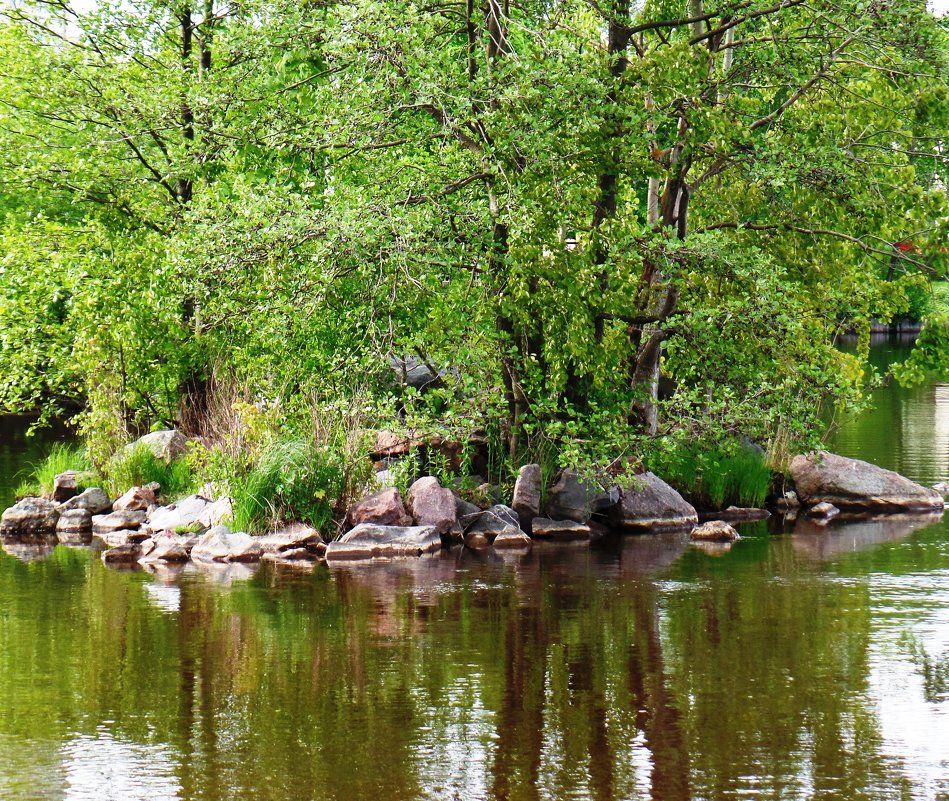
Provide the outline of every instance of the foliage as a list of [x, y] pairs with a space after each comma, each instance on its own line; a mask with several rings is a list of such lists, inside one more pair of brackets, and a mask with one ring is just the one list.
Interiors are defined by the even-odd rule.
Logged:
[[107, 465], [106, 474], [109, 489], [113, 496], [117, 497], [132, 487], [143, 486], [154, 482], [159, 485], [162, 498], [168, 501], [174, 501], [197, 490], [197, 479], [191, 462], [186, 456], [168, 462], [155, 456], [150, 449], [142, 445], [133, 445], [120, 450]]
[[927, 319], [919, 336], [917, 347], [905, 362], [893, 366], [892, 373], [903, 386], [912, 386], [920, 383], [927, 378], [949, 379], [949, 314], [937, 314]]
[[78, 446], [64, 443], [54, 443], [46, 457], [29, 468], [30, 476], [19, 483], [15, 491], [16, 497], [22, 497], [43, 495], [52, 496], [55, 477], [61, 473], [71, 471], [77, 471], [77, 485], [80, 491], [96, 484], [96, 477], [91, 472], [91, 465], [84, 449]]

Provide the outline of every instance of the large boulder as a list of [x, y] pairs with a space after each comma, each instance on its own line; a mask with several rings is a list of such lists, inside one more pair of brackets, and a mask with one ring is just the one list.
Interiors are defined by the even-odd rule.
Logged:
[[60, 514], [57, 504], [47, 499], [35, 497], [30, 497], [23, 499], [4, 511], [0, 520], [0, 535], [7, 537], [49, 535], [54, 534]]
[[397, 527], [363, 523], [357, 526], [338, 540], [330, 543], [327, 547], [325, 557], [329, 561], [416, 556], [437, 551], [441, 548], [441, 538], [437, 529], [432, 526]]
[[546, 517], [555, 520], [573, 520], [580, 523], [586, 523], [592, 515], [593, 511], [592, 501], [600, 490], [584, 479], [575, 471], [568, 468], [559, 473], [554, 483], [548, 491], [548, 496], [546, 508]]
[[54, 476], [53, 485], [52, 500], [57, 503], [63, 503], [78, 494], [78, 475], [76, 471], [69, 470]]
[[520, 467], [514, 488], [511, 506], [518, 515], [521, 525], [529, 531], [532, 520], [541, 514], [542, 477], [541, 468], [539, 464], [528, 464]]
[[611, 509], [609, 518], [612, 525], [618, 528], [641, 530], [672, 528], [688, 528], [699, 522], [696, 510], [675, 490], [651, 471], [634, 477], [632, 486], [621, 490], [619, 503]]
[[242, 532], [232, 533], [226, 526], [216, 526], [208, 531], [200, 538], [191, 551], [191, 558], [196, 561], [211, 562], [243, 562], [259, 560], [263, 552], [261, 545], [258, 539]]
[[499, 534], [508, 531], [520, 531], [520, 523], [518, 515], [512, 508], [501, 504], [497, 504], [487, 509], [468, 515], [460, 519], [461, 526], [466, 535], [477, 533], [485, 534], [491, 541]]
[[93, 515], [92, 520], [92, 529], [94, 534], [101, 535], [122, 530], [138, 530], [146, 520], [146, 512], [139, 510], [121, 510], [104, 515]]
[[71, 498], [60, 505], [60, 511], [63, 512], [74, 509], [84, 509], [89, 511], [93, 515], [104, 514], [112, 509], [112, 504], [103, 488], [93, 487], [85, 490], [78, 495]]
[[175, 459], [185, 454], [187, 450], [188, 440], [180, 431], [170, 429], [148, 433], [126, 447], [127, 451], [142, 447], [147, 449], [157, 458], [169, 463]]
[[412, 518], [407, 514], [398, 489], [394, 488], [389, 488], [374, 494], [356, 503], [349, 508], [347, 518], [351, 525], [372, 524], [379, 526], [407, 527], [412, 525]]
[[823, 451], [797, 457], [792, 460], [790, 468], [798, 496], [805, 505], [811, 506], [826, 502], [842, 510], [911, 511], [943, 510], [944, 499], [936, 490], [921, 486], [896, 473], [856, 459], [852, 459]]
[[113, 511], [139, 511], [146, 512], [148, 509], [157, 504], [157, 494], [160, 487], [155, 482], [144, 486], [131, 488], [113, 503]]
[[[207, 510], [211, 506], [210, 502], [198, 495], [192, 495], [165, 506], [152, 509], [148, 516], [149, 527], [154, 531], [174, 531], [181, 528], [190, 528], [201, 524], [201, 520]], [[211, 526], [203, 526], [207, 528]]]
[[450, 489], [442, 488], [436, 478], [430, 476], [421, 478], [414, 482], [406, 494], [406, 507], [416, 526], [433, 526], [442, 534], [447, 534], [456, 523], [456, 504], [454, 495]]
[[60, 542], [71, 545], [87, 544], [92, 538], [92, 515], [87, 509], [78, 508], [64, 511], [60, 515], [56, 529], [56, 535]]

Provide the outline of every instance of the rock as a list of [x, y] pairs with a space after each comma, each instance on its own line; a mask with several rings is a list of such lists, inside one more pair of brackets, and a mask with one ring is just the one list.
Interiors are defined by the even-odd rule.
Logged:
[[505, 530], [497, 535], [492, 543], [494, 548], [499, 549], [530, 549], [532, 545], [531, 537], [521, 530]]
[[455, 497], [456, 519], [459, 520], [464, 517], [481, 512], [482, 508], [473, 503], [471, 503], [456, 495]]
[[405, 456], [414, 448], [418, 447], [421, 443], [417, 432], [411, 431], [405, 434], [399, 434], [385, 430], [376, 431], [376, 437], [370, 454], [374, 460], [395, 458]]
[[290, 552], [305, 550], [314, 558], [326, 551], [326, 544], [317, 530], [304, 524], [295, 524], [277, 531], [257, 538], [264, 556], [274, 554], [289, 558]]
[[394, 371], [397, 382], [401, 385], [411, 387], [421, 392], [434, 385], [444, 378], [449, 372], [440, 369], [437, 375], [428, 366], [415, 356], [408, 355], [404, 357], [393, 356], [389, 360], [390, 367]]
[[125, 529], [138, 530], [146, 520], [146, 511], [121, 510], [105, 515], [93, 515], [92, 520], [92, 529], [94, 534], [100, 535]]
[[54, 476], [53, 487], [52, 500], [57, 503], [62, 503], [72, 498], [78, 494], [78, 483], [76, 471], [67, 471]]
[[689, 528], [698, 522], [696, 510], [688, 503], [670, 486], [651, 472], [648, 472], [634, 477], [632, 486], [621, 491], [620, 502], [610, 511], [609, 519], [614, 527], [629, 529]]
[[177, 535], [159, 535], [141, 542], [141, 552], [138, 562], [184, 562], [189, 560], [191, 551], [195, 543], [193, 538]]
[[810, 517], [814, 517], [828, 519], [834, 517], [840, 513], [840, 509], [833, 505], [827, 502], [821, 502], [808, 509], [807, 514]]
[[157, 494], [159, 487], [157, 484], [153, 483], [148, 485], [140, 487], [134, 487], [130, 489], [118, 499], [114, 503], [112, 507], [114, 512], [125, 511], [140, 511], [145, 512], [151, 507], [157, 505]]
[[725, 509], [717, 513], [717, 519], [728, 521], [750, 521], [767, 519], [771, 516], [769, 511], [765, 509], [757, 508], [729, 506]]
[[944, 496], [949, 496], [949, 482], [940, 482], [933, 485], [933, 489], [940, 494]]
[[614, 486], [606, 490], [598, 493], [591, 498], [591, 507], [594, 514], [604, 514], [608, 512], [619, 503], [621, 495], [620, 487]]
[[204, 534], [194, 546], [191, 552], [191, 558], [196, 561], [211, 562], [243, 562], [259, 560], [263, 552], [260, 542], [255, 538], [243, 532], [233, 533], [225, 526], [216, 526]]
[[60, 514], [58, 507], [54, 502], [43, 498], [32, 497], [23, 499], [4, 511], [0, 520], [0, 535], [7, 537], [47, 535], [54, 535]]
[[547, 518], [557, 520], [569, 519], [581, 523], [586, 523], [593, 514], [592, 502], [599, 490], [583, 479], [574, 470], [566, 469], [560, 472], [555, 482], [549, 489], [546, 510]]
[[796, 510], [800, 507], [800, 502], [797, 495], [793, 490], [789, 490], [780, 497], [775, 500], [774, 506], [777, 511], [785, 513]]
[[472, 550], [482, 550], [490, 547], [492, 541], [486, 533], [479, 531], [474, 531], [463, 535], [463, 541], [465, 547]]
[[379, 526], [406, 527], [412, 525], [412, 520], [405, 510], [400, 493], [395, 487], [378, 492], [349, 507], [347, 518], [351, 525], [372, 524]]
[[104, 542], [109, 548], [120, 547], [127, 544], [138, 544], [150, 538], [149, 532], [139, 529], [135, 530], [129, 529], [123, 529], [101, 533], [95, 535]]
[[212, 505], [205, 499], [197, 495], [192, 495], [165, 506], [152, 509], [148, 516], [149, 526], [155, 531], [175, 531], [179, 529], [198, 526], [209, 529], [211, 525], [201, 525], [201, 519]]
[[570, 520], [557, 521], [544, 518], [536, 518], [533, 523], [532, 535], [536, 538], [547, 538], [564, 541], [571, 540], [590, 540], [592, 533], [590, 525]]
[[738, 533], [731, 525], [721, 520], [711, 520], [693, 529], [691, 535], [691, 541], [702, 542], [729, 543], [741, 539]]
[[416, 526], [433, 526], [442, 534], [447, 534], [456, 523], [456, 505], [454, 496], [451, 490], [440, 486], [438, 480], [433, 477], [423, 477], [414, 482], [406, 494], [406, 507]]
[[169, 463], [186, 453], [189, 440], [179, 431], [171, 429], [152, 432], [147, 434], [126, 446], [126, 452], [141, 447], [148, 449], [157, 458]]
[[137, 562], [140, 557], [142, 552], [140, 543], [125, 543], [109, 549], [102, 553], [102, 559], [105, 563], [120, 564], [125, 564]]
[[500, 504], [496, 504], [488, 509], [466, 516], [459, 521], [465, 534], [465, 543], [468, 544], [468, 534], [484, 533], [491, 542], [497, 535], [507, 531], [520, 531], [519, 517], [515, 511], [509, 507]]
[[65, 512], [74, 509], [86, 509], [93, 515], [97, 515], [106, 513], [112, 509], [112, 504], [106, 492], [102, 488], [92, 487], [85, 490], [77, 496], [71, 498], [60, 505], [60, 511]]
[[419, 526], [405, 527], [369, 524], [364, 523], [357, 526], [338, 540], [330, 543], [327, 547], [325, 557], [329, 561], [416, 556], [437, 551], [441, 548], [441, 538], [436, 528], [432, 526]]
[[64, 511], [60, 515], [56, 529], [56, 534], [59, 541], [65, 544], [76, 545], [86, 544], [92, 539], [92, 516], [88, 509], [78, 508]]
[[539, 464], [527, 464], [520, 468], [514, 487], [511, 506], [517, 512], [521, 525], [529, 530], [533, 519], [539, 516], [541, 510], [542, 478], [541, 468]]
[[[225, 496], [220, 498], [206, 506], [198, 518], [197, 522], [201, 527], [210, 528], [224, 523], [233, 519], [233, 505], [231, 499]], [[207, 496], [200, 495], [203, 499]]]
[[896, 473], [859, 460], [851, 459], [822, 451], [815, 454], [795, 457], [791, 462], [790, 471], [800, 499], [809, 507], [826, 501], [843, 510], [910, 511], [941, 510], [945, 507], [943, 497], [933, 489], [921, 486]]

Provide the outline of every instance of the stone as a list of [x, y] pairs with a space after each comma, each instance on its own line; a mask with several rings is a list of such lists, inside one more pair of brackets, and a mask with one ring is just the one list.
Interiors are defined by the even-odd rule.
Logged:
[[292, 551], [307, 550], [314, 558], [326, 551], [326, 544], [317, 530], [305, 524], [295, 524], [266, 535], [257, 538], [262, 549], [263, 555], [276, 554], [283, 556]]
[[157, 458], [169, 463], [186, 453], [188, 445], [188, 439], [179, 431], [172, 429], [150, 432], [125, 447], [127, 451], [142, 447], [146, 448]]
[[153, 506], [157, 505], [157, 494], [159, 487], [157, 484], [153, 483], [144, 486], [131, 488], [119, 498], [114, 503], [112, 507], [114, 512], [125, 511], [139, 511], [146, 512]]
[[436, 528], [432, 526], [413, 526], [409, 527], [380, 525], [363, 523], [358, 525], [338, 540], [328, 544], [325, 555], [328, 561], [355, 560], [377, 558], [410, 557], [438, 551], [441, 547], [441, 538]]
[[390, 488], [376, 493], [351, 506], [347, 514], [347, 519], [352, 526], [358, 526], [362, 524], [373, 524], [379, 526], [408, 527], [412, 525], [412, 520], [405, 510], [399, 490], [395, 488]]
[[133, 530], [129, 528], [101, 533], [95, 535], [104, 542], [109, 548], [119, 547], [128, 544], [138, 544], [150, 538], [149, 532], [139, 529]]
[[791, 463], [790, 470], [799, 497], [806, 506], [813, 506], [825, 501], [843, 510], [885, 511], [889, 512], [943, 510], [945, 500], [936, 490], [919, 485], [896, 473], [865, 462], [822, 451], [806, 455], [796, 456]]
[[243, 532], [233, 533], [225, 526], [216, 526], [208, 531], [200, 538], [191, 551], [191, 558], [196, 561], [211, 562], [243, 562], [259, 560], [263, 552], [260, 542], [255, 538]]
[[585, 523], [591, 518], [593, 511], [592, 503], [599, 490], [588, 481], [582, 479], [576, 471], [566, 468], [559, 473], [554, 483], [548, 491], [548, 496], [546, 508], [546, 518], [557, 520], [569, 519], [581, 523]]
[[488, 509], [466, 516], [459, 521], [465, 534], [465, 543], [468, 544], [468, 535], [478, 533], [485, 534], [490, 542], [497, 536], [505, 531], [514, 532], [521, 531], [518, 514], [511, 508], [500, 504], [496, 504]]
[[433, 477], [423, 477], [414, 482], [408, 491], [406, 498], [406, 508], [416, 526], [433, 526], [442, 534], [447, 534], [456, 523], [456, 505], [454, 496], [451, 490], [440, 486], [438, 480]]
[[767, 519], [771, 516], [768, 510], [760, 508], [730, 506], [717, 513], [718, 519], [726, 521], [750, 521]]
[[486, 533], [479, 531], [474, 531], [464, 535], [463, 539], [465, 547], [474, 550], [480, 550], [490, 547], [491, 541]]
[[695, 509], [675, 490], [661, 479], [649, 471], [634, 477], [632, 486], [621, 491], [620, 502], [610, 511], [609, 520], [614, 527], [626, 529], [641, 530], [672, 528], [689, 528], [698, 523], [698, 517]]
[[138, 510], [122, 510], [103, 515], [92, 515], [92, 529], [94, 534], [100, 535], [125, 529], [138, 530], [146, 520], [146, 512]]
[[469, 515], [476, 514], [482, 511], [482, 508], [475, 504], [467, 501], [457, 495], [455, 497], [456, 519], [460, 520], [460, 519]]
[[[196, 522], [202, 527], [209, 528], [222, 524], [233, 519], [233, 507], [232, 500], [228, 497], [224, 496], [219, 498], [215, 501], [208, 504], [201, 513]], [[202, 499], [207, 496], [201, 495]]]
[[777, 511], [785, 513], [797, 510], [800, 506], [800, 502], [797, 495], [793, 490], [789, 490], [774, 501], [774, 507]]
[[276, 552], [265, 552], [260, 559], [267, 561], [278, 563], [305, 564], [309, 564], [318, 560], [320, 556], [307, 548], [292, 548], [287, 550]]
[[57, 523], [56, 534], [59, 541], [65, 544], [76, 545], [86, 544], [92, 539], [92, 516], [88, 509], [78, 508], [62, 512]]
[[540, 464], [527, 464], [520, 468], [514, 487], [511, 507], [517, 512], [521, 525], [529, 530], [533, 519], [541, 514], [542, 475]]
[[141, 554], [138, 561], [143, 562], [184, 562], [189, 560], [194, 543], [193, 538], [179, 535], [158, 535], [141, 542]]
[[940, 482], [933, 485], [933, 489], [940, 494], [944, 496], [949, 496], [949, 482]]
[[110, 548], [102, 553], [102, 560], [108, 564], [126, 564], [138, 562], [142, 551], [140, 543], [125, 543], [114, 547]]
[[530, 549], [532, 545], [531, 537], [521, 530], [505, 530], [497, 535], [492, 543], [494, 548], [499, 549]]
[[4, 511], [0, 520], [0, 535], [7, 537], [48, 535], [54, 535], [60, 514], [57, 504], [47, 498], [29, 497], [23, 499]]
[[372, 459], [378, 460], [405, 456], [414, 448], [418, 447], [421, 443], [417, 433], [413, 431], [403, 434], [399, 434], [386, 430], [376, 431], [376, 437], [371, 452]]
[[62, 503], [72, 498], [78, 494], [78, 475], [76, 471], [66, 471], [59, 474], [54, 477], [53, 485], [52, 500], [56, 503]]
[[704, 523], [694, 528], [691, 533], [691, 540], [697, 542], [731, 543], [741, 538], [736, 529], [723, 520], [713, 520]]
[[619, 503], [621, 495], [621, 489], [615, 485], [605, 490], [597, 493], [591, 500], [591, 507], [594, 514], [604, 514], [608, 512]]
[[155, 531], [169, 531], [173, 532], [179, 529], [197, 527], [210, 528], [210, 525], [201, 525], [201, 519], [212, 504], [202, 497], [197, 495], [192, 495], [165, 506], [152, 509], [148, 516], [149, 526]]
[[810, 517], [829, 519], [836, 516], [840, 513], [840, 509], [828, 502], [821, 502], [808, 509], [807, 514]]
[[112, 504], [107, 494], [102, 488], [96, 487], [90, 487], [79, 494], [62, 503], [59, 508], [62, 513], [74, 509], [84, 509], [89, 511], [93, 515], [103, 514], [109, 512], [112, 508]]
[[591, 525], [570, 520], [563, 520], [557, 521], [545, 518], [536, 518], [533, 522], [532, 534], [536, 538], [546, 538], [563, 541], [572, 540], [589, 540], [592, 535]]

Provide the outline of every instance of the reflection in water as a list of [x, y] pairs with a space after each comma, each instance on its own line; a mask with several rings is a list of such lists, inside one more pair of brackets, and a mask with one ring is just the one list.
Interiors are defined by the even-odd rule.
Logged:
[[916, 531], [939, 524], [943, 518], [943, 514], [902, 514], [898, 515], [865, 516], [848, 519], [839, 517], [829, 521], [807, 517], [799, 517], [794, 524], [792, 541], [796, 550], [802, 554], [817, 559], [829, 559], [845, 554], [873, 548], [882, 544], [893, 542], [909, 537]]

